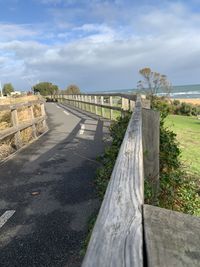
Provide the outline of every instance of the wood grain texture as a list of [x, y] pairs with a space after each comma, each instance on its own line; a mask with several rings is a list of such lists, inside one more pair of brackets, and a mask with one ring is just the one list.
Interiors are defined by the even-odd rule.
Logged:
[[145, 240], [147, 252], [148, 264], [149, 267], [200, 267], [200, 218], [198, 217], [188, 215], [181, 213], [159, 208], [154, 206], [144, 205], [144, 224]]
[[127, 111], [129, 110], [129, 99], [122, 97], [122, 110]]
[[150, 100], [146, 99], [143, 98], [142, 101], [142, 107], [146, 109], [150, 109], [151, 108], [151, 104]]
[[[80, 102], [82, 104], [86, 104], [98, 107], [106, 108], [109, 109], [121, 111], [121, 108], [120, 107], [112, 106], [108, 105], [110, 104], [104, 104], [106, 103], [102, 104], [101, 104], [94, 102], [95, 103], [86, 102], [82, 100], [83, 101], [78, 100], [74, 100], [65, 98], [64, 99], [68, 101], [68, 104], [70, 104], [74, 106], [74, 102], [77, 101], [75, 102]], [[85, 109], [83, 108], [81, 107], [81, 109]]]
[[82, 267], [138, 267], [143, 266], [143, 248], [142, 225], [142, 216], [141, 212], [143, 201], [143, 163], [142, 140], [142, 114], [141, 99], [138, 98], [135, 111], [131, 118], [122, 144], [118, 156], [99, 214], [90, 240], [86, 255], [83, 262]]
[[4, 105], [0, 105], [0, 111], [11, 110], [13, 110], [28, 106], [39, 104], [44, 103], [45, 102], [41, 100], [33, 100], [35, 101], [24, 102], [16, 104], [10, 104]]
[[20, 131], [18, 125], [19, 123], [18, 118], [18, 114], [16, 109], [14, 110], [12, 110], [11, 113], [11, 119], [12, 125], [16, 130], [17, 128], [17, 130], [14, 135], [14, 142], [17, 149], [21, 147], [22, 143], [21, 140], [21, 136]]
[[0, 140], [2, 140], [7, 137], [23, 130], [29, 127], [30, 127], [34, 124], [40, 123], [41, 122], [45, 120], [46, 120], [47, 116], [45, 115], [46, 116], [41, 116], [33, 119], [33, 120], [22, 123], [20, 123], [14, 126], [0, 131]]
[[33, 106], [30, 106], [29, 109], [29, 117], [31, 118], [32, 124], [32, 134], [33, 138], [36, 138], [37, 136], [36, 130], [36, 126], [33, 121], [34, 119], [34, 117]]
[[[79, 94], [79, 96], [85, 95], [88, 96], [92, 96], [92, 97], [96, 96], [100, 97], [98, 96], [103, 96], [107, 97], [112, 96], [117, 96], [126, 98], [130, 100], [136, 101], [137, 97], [137, 95], [132, 93], [128, 94], [116, 93], [96, 93], [92, 94]], [[59, 98], [58, 97], [64, 98], [62, 97], [70, 99], [70, 95], [71, 96], [73, 95], [63, 94], [62, 95], [58, 95], [55, 97]], [[47, 96], [45, 97], [49, 97], [51, 96]]]
[[160, 115], [158, 111], [156, 111], [148, 109], [143, 109], [142, 112], [142, 123], [143, 141], [144, 163], [144, 178], [148, 180], [152, 187], [153, 191], [154, 205], [156, 202], [156, 200], [159, 187], [159, 157], [160, 135]]
[[[109, 98], [109, 104], [111, 108], [113, 105], [113, 98], [111, 95]], [[113, 109], [110, 109], [110, 120], [113, 120]]]

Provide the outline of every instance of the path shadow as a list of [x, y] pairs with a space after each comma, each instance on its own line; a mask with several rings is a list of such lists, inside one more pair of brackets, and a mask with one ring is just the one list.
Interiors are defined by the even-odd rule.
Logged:
[[[93, 212], [97, 211], [99, 207], [99, 203], [94, 184], [94, 179], [96, 170], [100, 164], [96, 160], [96, 156], [102, 153], [106, 144], [103, 140], [106, 133], [104, 129], [110, 121], [101, 119], [88, 113], [75, 111], [68, 107], [64, 107], [71, 113], [80, 119], [80, 121], [68, 136], [61, 141], [52, 138], [56, 132], [60, 124], [56, 122], [50, 114], [48, 118], [49, 132], [34, 143], [24, 149], [0, 167], [1, 174], [0, 203], [1, 213], [8, 209], [15, 209], [16, 213], [11, 221], [6, 224], [4, 228], [5, 235], [3, 244], [0, 248], [0, 266], [14, 266], [18, 267], [33, 266], [75, 266], [81, 266], [81, 258], [79, 252], [87, 233], [87, 221]], [[93, 140], [85, 139], [79, 136], [80, 125], [87, 120], [96, 120], [97, 126], [93, 134]], [[44, 153], [40, 154], [40, 148], [51, 144], [50, 148]], [[39, 192], [38, 196], [34, 197], [30, 194], [33, 192]], [[33, 155], [37, 159], [30, 160]]]

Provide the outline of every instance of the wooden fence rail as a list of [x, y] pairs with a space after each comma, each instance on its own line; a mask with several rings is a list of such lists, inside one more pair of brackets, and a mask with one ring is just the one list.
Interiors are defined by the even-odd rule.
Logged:
[[[117, 113], [119, 117], [120, 113], [123, 117], [128, 111], [132, 112], [135, 106], [135, 102], [137, 96], [132, 94], [83, 94], [79, 95], [56, 95], [55, 98], [56, 99], [61, 102], [64, 103], [74, 106], [80, 109], [88, 111], [94, 113], [103, 117], [106, 117], [112, 120], [116, 118], [117, 116], [114, 116], [114, 111], [119, 112]], [[142, 99], [142, 103], [143, 107], [145, 107], [149, 108], [150, 106], [150, 101], [145, 99]]]
[[[155, 204], [159, 188], [159, 141], [160, 137], [159, 128], [159, 112], [144, 108], [145, 104], [148, 109], [150, 104], [141, 100], [140, 96], [138, 96], [126, 133], [117, 158], [105, 196], [92, 233], [82, 267], [126, 267], [155, 266], [159, 267], [184, 266], [199, 266], [200, 253], [199, 249], [200, 245], [200, 218], [195, 217], [163, 209], [148, 205], [144, 205], [144, 180], [147, 179], [152, 188]], [[126, 106], [130, 109], [129, 103], [126, 98], [122, 98], [122, 107], [126, 101]]]
[[[200, 218], [143, 204], [144, 192], [144, 182], [147, 178], [153, 193], [153, 201], [157, 205], [157, 196], [159, 189], [159, 142], [160, 136], [159, 127], [160, 123], [159, 118], [159, 112], [150, 109], [150, 102], [138, 96], [135, 104], [136, 96], [118, 94], [106, 95], [97, 94], [93, 95], [89, 95], [66, 95], [58, 97], [59, 101], [94, 113], [105, 117], [106, 109], [110, 109], [110, 118], [113, 119], [113, 112], [119, 111], [123, 114], [128, 111], [134, 111], [131, 117], [123, 142], [121, 146], [103, 202], [94, 227], [83, 263], [81, 267], [134, 267], [147, 266], [166, 267], [199, 266], [200, 258]], [[114, 97], [119, 97], [118, 107], [113, 102]], [[97, 112], [100, 107], [101, 112]]]
[[142, 219], [143, 189], [144, 178], [143, 167], [142, 132], [142, 105], [139, 97], [136, 103], [135, 111], [131, 118], [122, 144], [103, 202], [94, 228], [82, 267], [98, 267], [102, 266], [106, 267], [137, 266], [143, 266], [143, 254]]
[[[36, 130], [36, 126], [38, 123], [42, 123], [44, 131], [48, 130], [47, 129], [46, 120], [47, 117], [45, 111], [44, 105], [44, 101], [38, 100], [37, 100], [29, 102], [21, 103], [13, 105], [0, 105], [0, 111], [11, 111], [11, 120], [12, 126], [8, 128], [1, 130], [0, 131], [0, 141], [12, 135], [14, 135], [14, 142], [17, 149], [18, 149], [22, 146], [21, 141], [21, 131], [26, 129], [30, 127], [32, 128], [32, 134], [33, 138], [36, 138], [37, 136]], [[20, 122], [18, 118], [18, 109], [23, 108], [23, 107], [27, 107], [29, 111], [29, 120], [25, 122]], [[34, 117], [34, 114], [33, 109], [34, 105], [40, 105], [41, 112], [41, 116], [37, 117]]]

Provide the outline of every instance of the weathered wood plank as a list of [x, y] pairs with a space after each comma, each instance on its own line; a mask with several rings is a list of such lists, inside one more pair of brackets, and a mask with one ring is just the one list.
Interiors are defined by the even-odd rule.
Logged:
[[15, 109], [11, 111], [11, 118], [12, 126], [17, 129], [19, 130], [15, 132], [14, 137], [14, 142], [17, 149], [21, 147], [22, 143], [21, 140], [21, 136], [20, 131], [18, 125], [19, 123], [18, 118], [18, 114], [16, 109]]
[[105, 117], [105, 109], [103, 108], [104, 104], [104, 97], [102, 96], [100, 97], [101, 105], [101, 116], [104, 117]]
[[20, 131], [32, 126], [34, 124], [36, 124], [43, 121], [47, 118], [46, 114], [45, 116], [41, 116], [33, 119], [33, 120], [23, 123], [20, 123], [16, 126], [11, 127], [0, 131], [0, 140], [2, 140], [7, 137], [11, 135], [15, 134]]
[[[106, 104], [104, 103], [103, 105], [95, 102], [95, 103], [86, 102], [81, 100], [82, 101], [76, 100], [71, 100], [64, 98], [65, 99], [68, 101], [69, 104], [70, 102], [73, 103], [74, 101], [79, 102], [82, 104], [86, 104], [91, 105], [98, 107], [100, 107], [114, 110], [121, 111], [121, 108], [120, 107], [112, 106], [108, 105], [110, 104]], [[83, 109], [83, 107], [80, 108]]]
[[144, 223], [145, 241], [147, 253], [147, 262], [149, 267], [200, 267], [200, 218], [198, 217], [188, 215], [181, 213], [159, 208], [154, 206], [144, 205]]
[[[111, 95], [109, 98], [109, 104], [111, 108], [113, 105], [113, 98]], [[110, 120], [113, 120], [113, 109], [110, 109]]]
[[[40, 106], [41, 110], [41, 115], [43, 116], [40, 116], [44, 119], [42, 121], [43, 127], [45, 130], [48, 129], [46, 121], [46, 114], [44, 102], [43, 104], [42, 102]], [[37, 119], [36, 117], [35, 119]]]
[[0, 105], [0, 111], [9, 110], [13, 110], [18, 109], [22, 107], [27, 107], [31, 105], [34, 105], [44, 103], [44, 101], [40, 100], [33, 100], [33, 101], [18, 103], [19, 104], [15, 104], [11, 105], [13, 104]]
[[151, 107], [151, 103], [149, 99], [144, 99], [143, 97], [142, 102], [142, 107], [148, 109], [152, 108]]
[[32, 134], [33, 138], [37, 138], [36, 127], [33, 121], [34, 119], [34, 115], [33, 108], [32, 104], [29, 108], [29, 115], [32, 122]]
[[[91, 93], [89, 94], [82, 94], [80, 95], [93, 96], [103, 96], [107, 97], [112, 96], [114, 97], [115, 96], [123, 97], [131, 100], [136, 101], [137, 97], [137, 95], [132, 93], [128, 94], [116, 93], [95, 93], [91, 94]], [[64, 97], [64, 96], [69, 98], [70, 95], [65, 94], [61, 95]], [[48, 97], [47, 95], [46, 97]]]
[[95, 108], [95, 112], [96, 116], [98, 113], [97, 104], [96, 106], [97, 102], [97, 96], [94, 96], [94, 100]]
[[146, 180], [147, 178], [152, 187], [153, 195], [153, 200], [155, 204], [156, 202], [156, 197], [158, 192], [159, 186], [159, 157], [160, 135], [160, 115], [158, 111], [156, 111], [148, 109], [143, 109], [142, 112], [142, 122], [143, 142], [144, 164], [144, 176]]
[[122, 97], [122, 108], [124, 111], [128, 111], [129, 109], [129, 99]]
[[130, 120], [114, 169], [101, 207], [89, 244], [86, 255], [83, 262], [82, 267], [125, 267], [143, 266], [143, 251], [142, 220], [143, 188], [143, 162], [142, 139], [142, 114], [141, 99], [138, 98], [135, 111]]

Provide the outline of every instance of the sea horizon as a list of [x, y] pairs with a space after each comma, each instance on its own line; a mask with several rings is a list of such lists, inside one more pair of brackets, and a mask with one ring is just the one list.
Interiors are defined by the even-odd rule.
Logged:
[[[171, 98], [178, 98], [183, 99], [188, 98], [188, 99], [192, 98], [197, 99], [195, 98], [200, 98], [200, 84], [195, 84], [191, 85], [182, 85], [172, 86], [172, 90], [170, 94], [169, 94]], [[132, 89], [124, 89], [110, 90], [96, 91], [96, 93], [134, 93], [138, 92], [138, 89], [134, 88]], [[157, 95], [162, 96], [166, 95], [166, 93], [165, 93], [160, 90]]]

